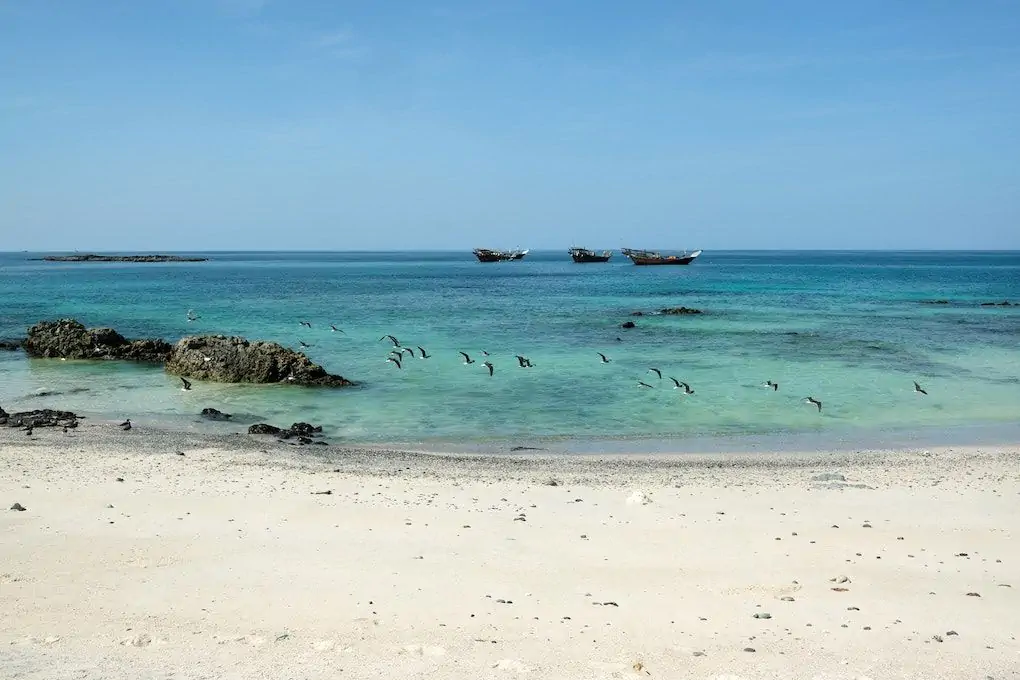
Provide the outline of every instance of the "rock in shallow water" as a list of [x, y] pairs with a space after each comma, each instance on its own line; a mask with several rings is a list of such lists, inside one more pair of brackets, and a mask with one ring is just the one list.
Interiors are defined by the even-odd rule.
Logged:
[[220, 421], [231, 419], [234, 416], [220, 411], [214, 408], [204, 408], [200, 415], [206, 419]]
[[129, 340], [111, 328], [98, 328], [88, 329], [75, 319], [63, 319], [56, 321], [43, 321], [31, 327], [23, 344], [24, 349], [29, 356], [45, 358], [58, 358], [82, 360], [125, 360], [160, 363], [166, 360], [171, 350], [171, 344], [159, 339]]
[[340, 376], [327, 373], [324, 368], [312, 362], [303, 354], [271, 342], [258, 341], [252, 342], [240, 337], [212, 336], [184, 337], [173, 348], [166, 366], [166, 371], [171, 374], [199, 380], [233, 383], [280, 383], [309, 386], [334, 387], [345, 387], [355, 385], [352, 381]]

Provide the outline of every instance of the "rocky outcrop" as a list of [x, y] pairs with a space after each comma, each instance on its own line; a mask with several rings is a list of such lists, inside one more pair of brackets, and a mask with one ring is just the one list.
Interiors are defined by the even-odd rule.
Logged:
[[204, 408], [201, 412], [201, 416], [209, 420], [220, 421], [230, 420], [233, 416], [230, 414], [222, 412], [214, 408]]
[[699, 309], [683, 307], [670, 308], [667, 308], [660, 310], [660, 314], [667, 315], [693, 315], [702, 314], [703, 312]]
[[619, 327], [626, 329], [632, 329], [636, 327], [636, 324], [632, 321], [627, 321], [620, 325], [622, 326]]
[[329, 374], [320, 366], [312, 362], [303, 354], [274, 343], [261, 341], [250, 342], [242, 337], [211, 336], [185, 337], [174, 346], [166, 365], [166, 371], [171, 374], [198, 380], [233, 383], [284, 383], [298, 385], [328, 387], [345, 387], [355, 384], [341, 376]]
[[282, 440], [296, 439], [298, 444], [302, 445], [314, 443], [319, 444], [325, 444], [325, 442], [312, 441], [314, 437], [322, 433], [322, 426], [315, 426], [302, 422], [292, 424], [289, 429], [284, 429], [265, 423], [261, 423], [250, 426], [248, 430], [248, 434], [265, 435], [272, 435], [277, 437]]
[[16, 351], [22, 349], [23, 344], [25, 340], [14, 340], [0, 339], [0, 351]]
[[986, 307], [997, 306], [1004, 307], [1008, 307], [1013, 305], [1008, 301], [1003, 301], [1001, 302], [984, 302], [979, 306]]
[[204, 262], [210, 258], [198, 257], [187, 257], [171, 255], [163, 255], [159, 254], [122, 256], [90, 254], [75, 254], [60, 256], [48, 256], [36, 259], [53, 262], [108, 262], [150, 263], [171, 262]]
[[33, 357], [106, 360], [127, 360], [145, 362], [162, 362], [166, 360], [172, 348], [170, 344], [160, 339], [128, 340], [111, 328], [86, 329], [84, 325], [73, 319], [62, 319], [54, 322], [46, 321], [40, 322], [29, 329], [28, 336], [23, 344], [26, 353]]
[[0, 408], [0, 425], [5, 425], [9, 427], [31, 427], [35, 428], [44, 427], [77, 427], [79, 418], [75, 413], [46, 409], [7, 414]]

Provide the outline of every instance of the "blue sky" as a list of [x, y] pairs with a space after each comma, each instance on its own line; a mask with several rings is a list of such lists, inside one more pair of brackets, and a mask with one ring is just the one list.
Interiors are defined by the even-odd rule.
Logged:
[[1020, 248], [1020, 5], [1011, 0], [976, 2], [538, 2], [351, 2], [288, 0], [120, 0], [94, 1], [0, 0], [0, 249], [383, 249], [501, 247], [562, 248], [574, 243], [591, 247], [814, 248]]

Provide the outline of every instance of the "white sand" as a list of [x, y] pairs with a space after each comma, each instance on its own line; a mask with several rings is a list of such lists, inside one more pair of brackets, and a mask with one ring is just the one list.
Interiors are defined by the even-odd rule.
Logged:
[[[1015, 678], [1020, 668], [1020, 457], [1017, 447], [857, 454], [694, 456], [633, 459], [452, 458], [327, 450], [341, 462], [318, 459], [327, 449], [231, 445], [148, 439], [143, 432], [101, 437], [85, 428], [70, 438], [48, 430], [29, 442], [19, 432], [0, 432], [0, 678], [639, 678]], [[825, 472], [845, 475], [848, 484], [812, 481]], [[7, 511], [17, 501], [28, 510]]]

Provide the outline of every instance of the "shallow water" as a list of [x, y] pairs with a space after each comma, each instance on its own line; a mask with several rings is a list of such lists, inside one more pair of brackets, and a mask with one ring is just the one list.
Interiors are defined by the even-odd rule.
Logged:
[[[575, 265], [560, 253], [532, 253], [522, 262], [479, 264], [467, 253], [215, 253], [211, 262], [191, 264], [61, 264], [29, 261], [26, 253], [0, 255], [0, 338], [19, 336], [36, 320], [73, 316], [90, 326], [111, 326], [130, 337], [178, 338], [186, 334], [219, 333], [273, 340], [295, 347], [300, 339], [312, 345], [305, 353], [326, 368], [362, 383], [358, 389], [327, 391], [284, 386], [245, 386], [199, 383], [187, 394], [158, 368], [130, 364], [28, 360], [20, 353], [0, 353], [0, 402], [7, 410], [53, 406], [113, 418], [151, 419], [197, 428], [195, 414], [207, 405], [238, 415], [239, 421], [285, 424], [301, 419], [323, 425], [335, 437], [364, 442], [476, 443], [568, 438], [576, 441], [638, 437], [654, 439], [868, 431], [1016, 422], [1020, 413], [1020, 307], [980, 307], [980, 302], [1020, 299], [1020, 253], [876, 253], [708, 252], [692, 267], [635, 267], [618, 255], [608, 264]], [[405, 359], [403, 371], [385, 361], [390, 344], [379, 339], [385, 332], [428, 350], [432, 359]], [[696, 394], [686, 397], [647, 370], [652, 366], [691, 384]], [[705, 310], [703, 316], [649, 316], [657, 309], [684, 305]], [[825, 402], [822, 414], [800, 400], [810, 394]], [[535, 368], [518, 369], [514, 354], [529, 356]], [[492, 379], [481, 365], [485, 349], [496, 370]], [[930, 392], [927, 398], [912, 392], [915, 378]], [[778, 393], [760, 387], [767, 378], [781, 383]], [[467, 351], [478, 363], [466, 367], [457, 351]], [[189, 308], [202, 316], [196, 323], [185, 320]], [[933, 299], [949, 299], [950, 305], [922, 304]], [[637, 323], [631, 331], [618, 327], [627, 319]], [[613, 358], [603, 365], [597, 350]], [[346, 333], [330, 332], [334, 322]]]

